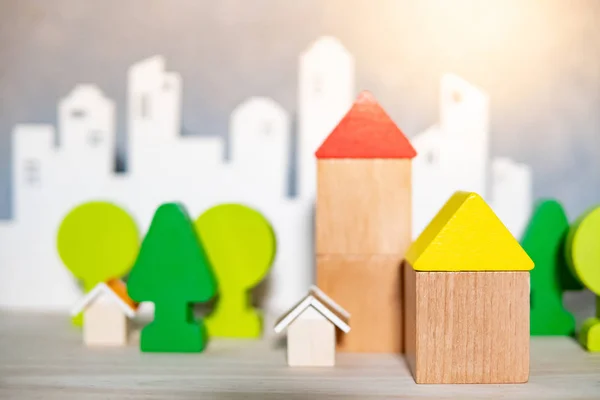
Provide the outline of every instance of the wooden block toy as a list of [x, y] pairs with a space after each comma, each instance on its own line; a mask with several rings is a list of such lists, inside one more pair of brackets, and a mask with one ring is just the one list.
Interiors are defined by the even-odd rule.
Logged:
[[334, 256], [318, 255], [317, 260], [317, 273], [316, 280], [322, 290], [328, 293], [344, 306], [352, 315], [352, 331], [338, 339], [338, 350], [345, 352], [398, 353], [403, 352], [402, 301], [402, 280], [401, 259], [396, 256]]
[[[139, 234], [136, 224], [126, 211], [115, 205], [107, 202], [96, 201], [82, 204], [76, 207], [68, 213], [60, 225], [57, 236], [57, 246], [58, 252], [63, 262], [76, 278], [83, 282], [84, 292], [89, 292], [100, 283], [120, 278], [127, 274], [133, 265], [139, 249]], [[81, 314], [73, 318], [76, 325], [81, 325], [82, 321]]]
[[411, 241], [411, 159], [417, 154], [408, 140], [369, 92], [362, 92], [350, 110], [316, 152], [317, 166], [316, 252], [320, 255], [371, 255], [376, 254], [403, 255]]
[[268, 221], [257, 211], [241, 204], [222, 204], [209, 209], [196, 220], [196, 228], [218, 281], [218, 292], [219, 296], [212, 313], [207, 316], [206, 325], [210, 336], [221, 337], [256, 338], [262, 334], [262, 317], [252, 305], [250, 292], [266, 275], [274, 260], [276, 245], [274, 232]]
[[287, 328], [287, 361], [289, 366], [335, 366], [336, 328], [345, 333], [350, 332], [349, 320], [350, 314], [336, 303], [317, 287], [313, 286], [305, 297], [279, 319], [276, 324], [274, 329], [276, 333], [280, 333]]
[[406, 291], [406, 358], [417, 383], [522, 383], [529, 379], [529, 273], [524, 271], [506, 272], [420, 272], [407, 265], [405, 269]]
[[571, 227], [567, 236], [566, 247], [566, 255], [568, 263], [576, 277], [590, 290], [596, 294], [596, 317], [585, 321], [578, 335], [580, 343], [590, 352], [600, 352], [600, 207], [596, 207], [583, 214]]
[[407, 138], [378, 103], [370, 92], [361, 92], [352, 107], [315, 153], [317, 160], [316, 243], [316, 283], [334, 298], [342, 302], [353, 317], [353, 332], [338, 339], [338, 350], [353, 352], [402, 352], [402, 306], [401, 262], [412, 240], [411, 165], [416, 153]]
[[529, 379], [529, 339], [530, 281], [529, 272], [533, 267], [533, 262], [480, 196], [474, 193], [456, 192], [408, 250], [404, 267], [405, 303], [405, 348], [407, 362], [417, 383], [523, 383]]
[[561, 204], [553, 200], [545, 200], [538, 203], [535, 207], [532, 217], [521, 241], [523, 248], [535, 263], [535, 267], [531, 272], [531, 310], [530, 329], [531, 335], [575, 335], [575, 320], [572, 314], [563, 307], [563, 293], [567, 290], [581, 289], [580, 285], [571, 274], [564, 255], [565, 249], [565, 241], [569, 228], [569, 222]]
[[203, 321], [194, 319], [192, 304], [209, 301], [216, 293], [216, 282], [207, 256], [196, 233], [194, 225], [183, 206], [176, 203], [167, 203], [160, 206], [154, 216], [149, 229], [142, 243], [138, 257], [129, 276], [128, 285], [128, 292], [132, 299], [139, 302], [148, 301], [153, 302], [155, 306], [154, 320], [141, 331], [141, 350], [147, 352], [200, 352], [205, 348], [207, 337]]
[[319, 159], [317, 170], [316, 246], [317, 255], [336, 255], [393, 255], [404, 254], [411, 241], [411, 230], [406, 228], [411, 224], [411, 159]]
[[138, 305], [127, 294], [126, 284], [119, 280], [112, 280], [105, 283], [100, 283], [84, 296], [73, 309], [72, 314], [77, 315], [84, 313], [83, 334], [84, 343], [89, 346], [126, 346], [129, 334], [129, 318], [134, 318]]
[[516, 271], [521, 270], [528, 271], [533, 268], [533, 263], [516, 240], [492, 210], [478, 194], [469, 192], [456, 192], [442, 208], [407, 251], [406, 258], [416, 271]]

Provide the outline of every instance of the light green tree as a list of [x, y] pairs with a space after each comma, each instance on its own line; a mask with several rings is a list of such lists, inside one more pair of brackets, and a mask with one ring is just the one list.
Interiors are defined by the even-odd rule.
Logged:
[[589, 210], [577, 219], [570, 229], [566, 241], [566, 252], [567, 262], [575, 275], [583, 285], [596, 294], [596, 316], [585, 321], [579, 333], [578, 338], [581, 344], [589, 351], [596, 352], [600, 352], [600, 206]]
[[[99, 283], [115, 278], [120, 278], [127, 274], [135, 261], [139, 247], [139, 236], [137, 227], [134, 221], [126, 211], [111, 203], [98, 201], [81, 204], [69, 212], [60, 225], [57, 237], [57, 246], [60, 257], [65, 265], [82, 284], [85, 292], [92, 289]], [[74, 318], [75, 325], [81, 325], [82, 320], [80, 315]]]
[[240, 204], [222, 204], [209, 209], [196, 220], [196, 227], [218, 281], [218, 297], [214, 311], [205, 319], [209, 335], [220, 337], [243, 337], [248, 338], [259, 337], [262, 331], [262, 317], [252, 305], [250, 292], [266, 275], [274, 260], [276, 245], [274, 232], [268, 221], [256, 210]]

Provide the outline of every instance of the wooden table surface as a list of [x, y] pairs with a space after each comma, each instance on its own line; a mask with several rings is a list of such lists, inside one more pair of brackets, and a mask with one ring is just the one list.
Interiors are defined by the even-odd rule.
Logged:
[[545, 399], [600, 399], [600, 354], [588, 354], [569, 338], [533, 338], [531, 349], [531, 377], [529, 383], [518, 385], [416, 385], [400, 355], [338, 354], [337, 367], [292, 369], [286, 366], [283, 342], [272, 338], [256, 341], [214, 340], [203, 354], [141, 354], [135, 344], [125, 348], [89, 349], [82, 345], [80, 332], [70, 325], [67, 316], [0, 312], [0, 399], [61, 399], [159, 399], [163, 400], [178, 399], [378, 399]]

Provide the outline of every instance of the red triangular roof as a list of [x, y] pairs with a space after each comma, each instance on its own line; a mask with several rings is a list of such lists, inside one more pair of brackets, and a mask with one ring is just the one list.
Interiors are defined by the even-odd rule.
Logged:
[[315, 154], [318, 159], [337, 158], [412, 158], [416, 156], [416, 152], [407, 138], [383, 109], [371, 93], [363, 90], [359, 95], [351, 108], [321, 145]]

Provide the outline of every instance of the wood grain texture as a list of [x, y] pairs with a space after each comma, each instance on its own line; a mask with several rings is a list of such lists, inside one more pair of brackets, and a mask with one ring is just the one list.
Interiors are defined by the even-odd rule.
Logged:
[[86, 345], [91, 346], [125, 346], [129, 334], [128, 330], [129, 322], [127, 317], [116, 303], [108, 301], [97, 301], [90, 305], [84, 312], [83, 339]]
[[402, 285], [401, 260], [395, 256], [329, 256], [319, 255], [317, 259], [317, 267], [316, 278], [318, 286], [341, 306], [350, 313], [350, 321], [351, 331], [338, 337], [338, 350], [348, 352], [402, 353]]
[[404, 260], [402, 263], [403, 285], [403, 329], [403, 347], [405, 354], [405, 359], [407, 364], [412, 372], [416, 371], [416, 350], [417, 338], [416, 334], [417, 320], [416, 312], [417, 298], [416, 271]]
[[417, 383], [522, 383], [528, 381], [529, 371], [529, 272], [418, 272], [406, 264], [404, 270], [405, 278], [406, 328], [406, 358]]
[[398, 255], [403, 256], [411, 242], [411, 161], [406, 159], [325, 159], [317, 161], [316, 246], [317, 255]]
[[287, 360], [289, 366], [335, 366], [335, 348], [336, 332], [335, 325], [328, 320], [311, 307], [308, 309], [289, 326], [287, 337]]
[[[350, 399], [373, 400], [391, 399], [408, 400], [531, 400], [597, 400], [600, 371], [600, 355], [585, 352], [574, 340], [564, 337], [536, 337], [531, 342], [531, 374], [529, 383], [517, 385], [416, 385], [402, 358], [393, 354], [363, 354], [337, 353], [335, 368], [291, 368], [286, 365], [284, 343], [270, 336], [257, 341], [223, 339], [211, 341], [205, 352], [198, 354], [170, 354], [140, 353], [139, 344], [132, 340], [127, 347], [105, 348], [88, 348], [81, 344], [81, 331], [71, 326], [68, 315], [59, 315], [0, 311], [0, 399], [5, 400], [133, 400], [190, 400], [207, 399], [230, 400], [333, 400]], [[267, 316], [267, 325], [272, 325], [274, 318]]]

